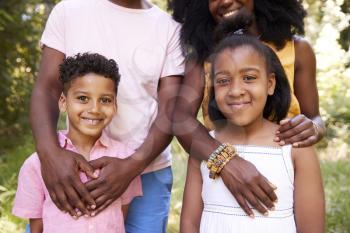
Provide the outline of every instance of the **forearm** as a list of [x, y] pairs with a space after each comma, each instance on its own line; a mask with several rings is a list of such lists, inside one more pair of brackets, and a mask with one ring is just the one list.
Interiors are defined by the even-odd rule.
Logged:
[[197, 60], [189, 60], [186, 65], [185, 76], [177, 100], [175, 108], [174, 117], [173, 131], [183, 148], [192, 156], [200, 160], [207, 160], [210, 154], [221, 144], [210, 136], [207, 129], [197, 119], [197, 114], [201, 106], [203, 100], [205, 85], [205, 81], [203, 64], [195, 62]]
[[30, 121], [36, 147], [40, 160], [43, 162], [53, 149], [59, 147], [56, 133], [57, 123], [59, 115], [58, 105], [58, 101], [62, 91], [62, 85], [59, 80], [59, 66], [66, 55], [54, 49], [48, 47], [44, 47], [42, 53], [42, 57], [39, 70], [38, 77], [35, 83], [32, 93], [30, 107]]
[[30, 109], [30, 121], [36, 147], [40, 160], [45, 160], [47, 152], [49, 152], [51, 148], [59, 147], [57, 137], [56, 130], [59, 113], [57, 105], [52, 103], [58, 103], [58, 93], [56, 93], [52, 90], [50, 91], [46, 89], [40, 87], [40, 84], [37, 84], [34, 88], [32, 93]]
[[30, 219], [30, 232], [33, 233], [42, 233], [43, 231], [43, 222], [41, 218], [39, 219]]
[[199, 227], [198, 225], [193, 223], [189, 221], [183, 221], [180, 227], [180, 233], [199, 233]]
[[132, 157], [133, 161], [137, 161], [137, 166], [139, 171], [136, 173], [141, 173], [155, 158], [161, 154], [170, 143], [172, 138], [171, 129], [171, 124], [166, 116], [158, 115], [151, 127], [151, 128], [143, 144], [138, 148], [136, 153]]
[[181, 81], [182, 77], [180, 76], [171, 76], [167, 77], [164, 77], [160, 80], [158, 94], [158, 111], [157, 116], [151, 127], [147, 136], [144, 142], [138, 149], [136, 153], [132, 155], [131, 159], [136, 162], [135, 170], [137, 175], [143, 171], [169, 144], [172, 138], [172, 132], [173, 114], [175, 106], [176, 99]]
[[177, 138], [180, 143], [187, 153], [199, 160], [208, 160], [209, 156], [221, 143], [216, 140], [209, 135], [208, 131], [201, 122], [198, 121], [195, 116], [182, 110], [180, 106], [179, 107], [180, 109], [175, 113], [174, 118], [174, 124], [173, 128], [174, 130], [174, 134]]

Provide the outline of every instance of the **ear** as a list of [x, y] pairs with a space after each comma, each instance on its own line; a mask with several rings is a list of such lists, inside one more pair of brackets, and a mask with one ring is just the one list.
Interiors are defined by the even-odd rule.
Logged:
[[67, 108], [67, 103], [66, 96], [62, 93], [64, 92], [62, 92], [58, 102], [60, 112], [66, 112]]
[[274, 73], [270, 73], [268, 76], [268, 95], [270, 95], [270, 96], [274, 94], [274, 92], [276, 84], [276, 78]]
[[114, 110], [114, 114], [118, 113], [117, 112], [118, 107], [117, 100], [116, 98], [115, 98]]

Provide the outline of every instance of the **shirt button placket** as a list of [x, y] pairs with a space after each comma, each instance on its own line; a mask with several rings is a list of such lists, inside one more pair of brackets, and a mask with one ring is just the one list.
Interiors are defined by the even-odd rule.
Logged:
[[94, 233], [95, 232], [95, 228], [93, 223], [94, 222], [90, 221], [88, 227], [88, 232], [90, 233]]

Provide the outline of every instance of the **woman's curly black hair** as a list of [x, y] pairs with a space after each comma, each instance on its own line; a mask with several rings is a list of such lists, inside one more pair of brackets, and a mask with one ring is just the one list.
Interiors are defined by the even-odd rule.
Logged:
[[71, 83], [74, 79], [85, 75], [89, 73], [94, 73], [98, 75], [104, 76], [104, 77], [112, 80], [115, 84], [115, 93], [117, 93], [119, 83], [120, 79], [119, 69], [117, 63], [112, 59], [108, 59], [100, 54], [94, 53], [85, 53], [81, 54], [79, 53], [74, 56], [69, 57], [65, 58], [63, 62], [59, 67], [59, 78], [63, 85], [63, 91], [65, 95], [69, 88]]
[[[272, 43], [278, 50], [285, 45], [286, 41], [291, 40], [295, 34], [304, 35], [304, 25], [303, 21], [306, 15], [306, 12], [303, 7], [301, 0], [254, 0], [254, 14], [258, 29], [261, 35], [260, 38], [263, 41]], [[213, 47], [214, 42], [212, 37], [216, 24], [209, 11], [209, 0], [168, 0], [169, 7], [173, 12], [173, 18], [177, 21], [183, 24], [181, 32], [181, 40], [184, 52], [195, 52], [199, 62], [204, 62], [209, 55]]]
[[[234, 50], [241, 47], [247, 47], [256, 51], [259, 55], [265, 59], [266, 69], [268, 73], [274, 73], [276, 82], [275, 89], [273, 95], [268, 95], [266, 103], [263, 112], [263, 117], [272, 121], [278, 122], [284, 118], [288, 112], [291, 100], [291, 93], [289, 83], [282, 65], [274, 51], [256, 38], [248, 35], [231, 35], [222, 40], [215, 49], [214, 53], [210, 57], [212, 63], [211, 78], [213, 84], [214, 76], [214, 66], [217, 56], [225, 50]], [[219, 109], [215, 97], [214, 85], [212, 86], [210, 92], [209, 104], [208, 109], [209, 116], [212, 121], [217, 127], [221, 127], [226, 122], [226, 118]]]

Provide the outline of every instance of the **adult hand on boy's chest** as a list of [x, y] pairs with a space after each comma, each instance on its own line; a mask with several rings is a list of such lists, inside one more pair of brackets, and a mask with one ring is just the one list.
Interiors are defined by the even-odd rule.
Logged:
[[107, 207], [115, 200], [121, 196], [125, 191], [131, 182], [138, 174], [132, 163], [132, 159], [121, 159], [109, 157], [106, 156], [90, 162], [94, 169], [100, 169], [100, 173], [97, 179], [91, 180], [85, 184], [96, 203], [97, 207], [93, 214], [96, 215]]
[[85, 205], [92, 206], [96, 204], [88, 191], [80, 180], [79, 174], [82, 170], [91, 177], [93, 177], [93, 169], [86, 161], [82, 155], [64, 149], [54, 150], [52, 154], [58, 157], [53, 163], [48, 160], [41, 161], [41, 171], [44, 182], [52, 200], [59, 209], [68, 213], [74, 217], [80, 217], [81, 214], [85, 214], [89, 215], [91, 213]]

